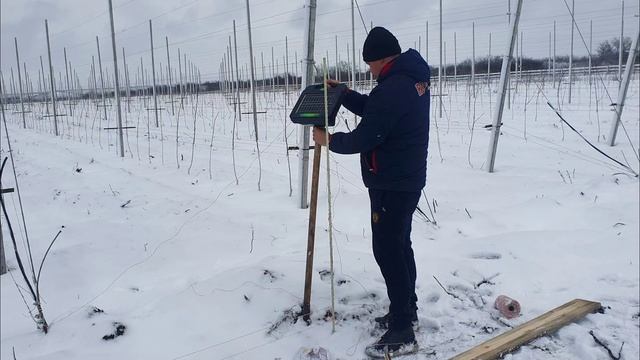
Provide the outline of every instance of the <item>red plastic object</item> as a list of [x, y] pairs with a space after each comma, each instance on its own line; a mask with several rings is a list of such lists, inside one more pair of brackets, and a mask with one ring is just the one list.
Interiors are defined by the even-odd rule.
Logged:
[[518, 301], [504, 295], [501, 295], [496, 298], [494, 306], [500, 313], [502, 315], [508, 319], [514, 318], [520, 315], [521, 307]]

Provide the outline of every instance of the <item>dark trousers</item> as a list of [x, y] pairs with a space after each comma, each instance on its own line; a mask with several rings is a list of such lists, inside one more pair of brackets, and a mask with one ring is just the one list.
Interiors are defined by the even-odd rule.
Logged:
[[416, 310], [417, 297], [415, 293], [416, 271], [415, 259], [410, 238], [412, 216], [417, 206], [420, 196], [420, 191], [410, 192], [405, 192], [369, 189], [369, 194], [371, 205], [371, 219], [373, 250], [374, 256], [379, 266], [385, 281], [390, 302], [391, 327], [399, 329], [410, 326], [412, 312]]

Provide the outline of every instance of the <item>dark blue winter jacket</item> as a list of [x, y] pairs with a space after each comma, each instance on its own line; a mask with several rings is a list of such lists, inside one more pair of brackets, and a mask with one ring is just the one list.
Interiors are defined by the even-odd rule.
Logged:
[[426, 163], [429, 133], [430, 85], [430, 67], [417, 51], [409, 49], [384, 67], [377, 79], [378, 84], [367, 96], [351, 90], [344, 96], [343, 105], [349, 110], [362, 118], [357, 127], [349, 133], [334, 133], [331, 137], [329, 148], [334, 152], [344, 154], [361, 153], [360, 158], [363, 181], [366, 187], [372, 189], [403, 191], [420, 191], [426, 184]]

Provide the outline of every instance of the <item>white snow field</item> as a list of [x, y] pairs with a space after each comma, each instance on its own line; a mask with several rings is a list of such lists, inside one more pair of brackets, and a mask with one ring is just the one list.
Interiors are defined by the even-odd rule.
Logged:
[[[297, 151], [291, 151], [288, 163], [285, 146], [298, 145], [298, 130], [287, 118], [297, 94], [292, 90], [286, 106], [284, 91], [259, 91], [258, 115], [260, 160], [256, 148], [252, 115], [242, 114], [233, 142], [234, 114], [231, 96], [217, 93], [190, 95], [172, 117], [168, 97], [162, 96], [159, 128], [155, 126], [151, 99], [132, 98], [129, 111], [123, 101], [123, 113], [128, 127], [124, 158], [118, 157], [116, 131], [99, 129], [115, 125], [114, 101], [106, 119], [92, 99], [76, 103], [73, 116], [60, 117], [60, 136], [56, 138], [44, 104], [30, 104], [25, 129], [15, 103], [6, 107], [6, 120], [35, 268], [58, 230], [65, 226], [43, 266], [40, 289], [50, 330], [46, 335], [37, 329], [15, 283], [29, 302], [3, 217], [3, 235], [10, 273], [1, 277], [1, 359], [26, 359], [321, 359], [309, 352], [324, 349], [328, 359], [362, 359], [364, 347], [377, 339], [373, 318], [386, 312], [388, 304], [384, 282], [372, 254], [368, 196], [361, 180], [358, 157], [330, 154], [337, 324], [333, 334], [330, 316], [331, 288], [325, 152], [322, 157], [310, 326], [297, 316], [302, 302], [309, 212], [298, 208], [296, 199]], [[433, 97], [427, 186], [419, 206], [430, 219], [415, 213], [412, 237], [418, 267], [419, 353], [406, 358], [444, 360], [575, 298], [601, 302], [605, 313], [593, 313], [506, 356], [510, 359], [610, 359], [606, 349], [596, 343], [590, 331], [622, 359], [640, 359], [639, 179], [589, 146], [548, 107], [544, 95], [583, 136], [612, 157], [638, 171], [640, 83], [637, 73], [630, 87], [616, 147], [607, 144], [618, 84], [605, 74], [598, 76], [591, 88], [584, 77], [574, 84], [572, 105], [568, 103], [566, 81], [558, 90], [536, 78], [514, 82], [512, 107], [505, 110], [494, 174], [484, 171], [492, 112], [497, 84], [478, 83], [475, 103], [466, 81], [447, 83], [442, 119], [438, 118], [437, 97]], [[26, 260], [25, 243], [17, 193], [4, 194], [20, 253]], [[500, 317], [492, 303], [502, 293], [521, 302], [522, 316], [509, 320]], [[346, 131], [345, 121], [353, 127], [353, 116], [342, 109], [336, 131]], [[16, 186], [10, 160], [2, 180], [4, 188]], [[115, 322], [126, 326], [124, 334], [110, 341], [102, 337], [115, 332]], [[251, 112], [250, 93], [244, 91], [242, 113]], [[2, 158], [10, 155], [3, 125]], [[70, 115], [65, 101], [59, 111]]]

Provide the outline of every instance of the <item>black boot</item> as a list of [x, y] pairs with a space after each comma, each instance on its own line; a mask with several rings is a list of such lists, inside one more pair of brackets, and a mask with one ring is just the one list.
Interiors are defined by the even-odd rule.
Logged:
[[[389, 312], [383, 316], [379, 317], [375, 317], [374, 320], [375, 321], [377, 326], [382, 329], [388, 329], [391, 322], [392, 316], [390, 312]], [[412, 310], [411, 315], [411, 322], [414, 327], [418, 325], [417, 307]]]
[[390, 329], [375, 343], [366, 347], [364, 352], [370, 357], [383, 359], [387, 355], [393, 358], [399, 356], [417, 352], [418, 347], [412, 326], [409, 326], [402, 329]]

